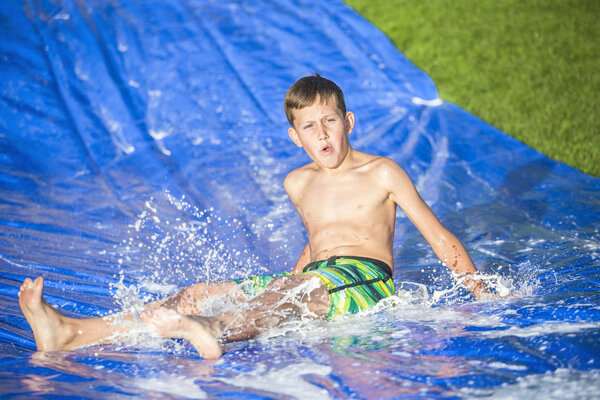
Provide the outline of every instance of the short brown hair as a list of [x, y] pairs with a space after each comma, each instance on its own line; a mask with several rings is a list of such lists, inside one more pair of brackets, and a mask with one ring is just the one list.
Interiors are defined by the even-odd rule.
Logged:
[[284, 104], [285, 113], [289, 122], [293, 127], [293, 110], [303, 108], [312, 105], [318, 94], [322, 102], [327, 102], [331, 99], [335, 100], [336, 105], [344, 116], [346, 113], [346, 108], [342, 90], [332, 81], [320, 76], [317, 72], [315, 75], [301, 78], [290, 87], [285, 95]]

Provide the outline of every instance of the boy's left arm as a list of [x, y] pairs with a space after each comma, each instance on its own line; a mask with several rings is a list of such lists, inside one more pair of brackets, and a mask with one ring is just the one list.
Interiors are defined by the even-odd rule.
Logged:
[[409, 177], [401, 167], [391, 160], [386, 160], [383, 170], [383, 177], [382, 181], [390, 194], [390, 199], [400, 206], [404, 212], [422, 234], [442, 263], [459, 276], [464, 276], [464, 283], [478, 300], [483, 295], [492, 295], [483, 281], [472, 276], [478, 273], [476, 267], [459, 239], [444, 227], [427, 204], [423, 201]]

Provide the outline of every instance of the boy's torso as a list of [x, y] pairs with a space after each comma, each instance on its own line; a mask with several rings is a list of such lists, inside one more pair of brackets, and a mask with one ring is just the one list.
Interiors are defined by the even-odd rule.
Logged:
[[298, 170], [300, 177], [296, 182], [301, 187], [292, 200], [300, 213], [307, 229], [311, 251], [311, 259], [316, 260], [326, 259], [333, 255], [357, 255], [379, 259], [393, 266], [392, 248], [394, 233], [396, 204], [389, 198], [389, 191], [386, 190], [380, 167], [383, 158], [362, 153], [355, 152], [354, 166], [334, 173], [329, 173], [309, 165]]

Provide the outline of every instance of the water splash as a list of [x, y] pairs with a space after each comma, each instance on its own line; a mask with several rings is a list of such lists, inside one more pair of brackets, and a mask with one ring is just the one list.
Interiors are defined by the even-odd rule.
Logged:
[[[244, 250], [240, 251], [238, 240], [249, 239], [253, 235], [237, 218], [223, 218], [212, 208], [201, 210], [186, 201], [185, 195], [178, 199], [166, 191], [163, 197], [149, 199], [133, 223], [129, 225], [127, 236], [115, 248], [119, 264], [118, 281], [110, 285], [112, 295], [117, 305], [114, 324], [122, 327], [125, 333], [120, 332], [112, 338], [122, 345], [147, 347], [170, 346], [170, 350], [181, 351], [182, 347], [153, 339], [148, 330], [140, 321], [140, 315], [147, 303], [169, 296], [190, 285], [199, 282], [216, 282], [244, 277], [254, 274], [266, 274], [267, 269], [259, 264], [257, 257]], [[227, 294], [210, 297], [203, 305], [202, 314], [208, 316], [234, 310], [238, 305]]]
[[145, 202], [145, 208], [129, 226], [127, 237], [117, 246], [121, 273], [135, 274], [140, 288], [160, 294], [171, 293], [175, 287], [183, 287], [200, 281], [213, 282], [248, 276], [252, 273], [266, 273], [267, 269], [259, 264], [258, 258], [247, 250], [239, 250], [239, 242], [250, 239], [253, 234], [238, 219], [221, 217], [213, 207], [202, 211], [185, 200], [185, 196], [176, 198], [166, 191], [164, 198], [152, 198]]

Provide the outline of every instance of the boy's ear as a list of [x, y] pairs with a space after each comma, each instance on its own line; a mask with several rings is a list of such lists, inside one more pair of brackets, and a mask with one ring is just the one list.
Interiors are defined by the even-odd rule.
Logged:
[[347, 135], [351, 133], [353, 129], [355, 121], [355, 119], [354, 114], [350, 111], [349, 110], [346, 114], [345, 118], [346, 132]]
[[291, 128], [288, 128], [288, 133], [292, 141], [299, 147], [303, 147], [298, 135], [296, 131], [293, 127], [289, 127]]

